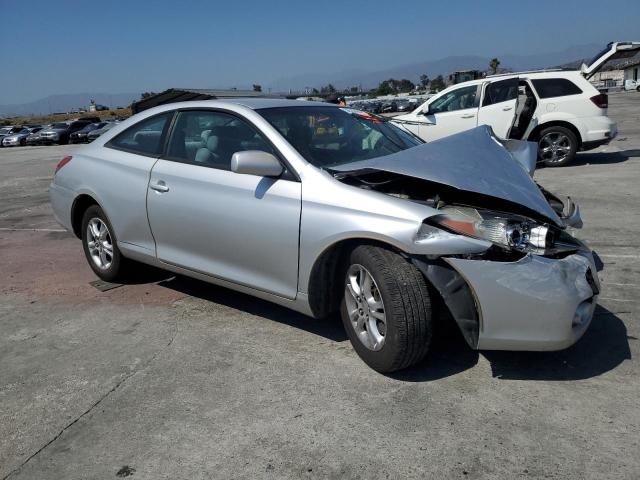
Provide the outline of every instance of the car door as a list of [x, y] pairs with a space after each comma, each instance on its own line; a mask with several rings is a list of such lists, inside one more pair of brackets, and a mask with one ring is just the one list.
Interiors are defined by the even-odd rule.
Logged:
[[297, 291], [299, 228], [301, 206], [301, 184], [290, 172], [278, 178], [271, 178], [235, 173], [230, 170], [231, 157], [236, 151], [261, 150], [278, 155], [271, 143], [248, 121], [229, 112], [206, 110], [188, 110], [179, 112], [175, 120], [166, 155], [155, 164], [151, 173], [147, 198], [148, 218], [155, 241], [157, 258], [162, 262], [291, 299], [295, 298]]
[[484, 82], [481, 105], [478, 112], [478, 125], [489, 125], [499, 138], [507, 138], [510, 130], [514, 122], [517, 110], [518, 90], [519, 79], [516, 77], [503, 80], [491, 81]]
[[457, 133], [477, 127], [477, 119], [479, 95], [478, 91], [479, 85], [470, 86], [461, 86], [444, 93], [431, 101], [416, 118], [419, 123], [418, 128], [418, 135], [426, 141], [431, 141]]

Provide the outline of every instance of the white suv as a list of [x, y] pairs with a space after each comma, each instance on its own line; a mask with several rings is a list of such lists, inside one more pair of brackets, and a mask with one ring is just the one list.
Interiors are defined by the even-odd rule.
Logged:
[[588, 64], [583, 64], [580, 71], [553, 70], [496, 75], [451, 86], [433, 97], [409, 114], [394, 117], [393, 121], [400, 124], [426, 141], [431, 141], [485, 124], [491, 126], [497, 136], [504, 138], [528, 139], [539, 143], [539, 160], [550, 166], [561, 166], [570, 163], [578, 150], [589, 150], [608, 143], [617, 135], [617, 125], [607, 116], [608, 96], [598, 91], [587, 79], [594, 74], [609, 60], [635, 55], [640, 48], [640, 42], [618, 42], [610, 44]]

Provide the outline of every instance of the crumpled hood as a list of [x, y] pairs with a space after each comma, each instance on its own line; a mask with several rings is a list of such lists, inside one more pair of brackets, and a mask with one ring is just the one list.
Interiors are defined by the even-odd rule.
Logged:
[[372, 159], [359, 161], [332, 167], [334, 171], [349, 172], [361, 170], [375, 170], [389, 172], [426, 180], [438, 183], [461, 190], [490, 196], [516, 203], [535, 211], [560, 227], [563, 223], [525, 169], [494, 136], [490, 126], [481, 126], [476, 128], [429, 143], [411, 148], [397, 153]]

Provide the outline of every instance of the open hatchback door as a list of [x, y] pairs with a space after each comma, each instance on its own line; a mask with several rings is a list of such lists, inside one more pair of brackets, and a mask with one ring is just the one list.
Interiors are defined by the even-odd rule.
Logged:
[[588, 79], [592, 77], [596, 73], [609, 61], [633, 57], [640, 49], [640, 42], [611, 42], [587, 64], [583, 63], [580, 70], [583, 75]]

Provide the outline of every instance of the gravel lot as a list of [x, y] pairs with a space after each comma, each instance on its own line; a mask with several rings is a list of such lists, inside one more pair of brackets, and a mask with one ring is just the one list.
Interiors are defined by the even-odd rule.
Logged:
[[551, 191], [572, 196], [580, 203], [585, 224], [581, 236], [599, 253], [605, 265], [600, 306], [590, 329], [579, 343], [566, 351], [553, 353], [472, 352], [453, 328], [446, 330], [424, 364], [395, 376], [383, 376], [367, 368], [353, 351], [338, 319], [321, 323], [253, 298], [200, 282], [151, 273], [126, 286], [102, 293], [88, 283], [95, 279], [84, 259], [80, 242], [55, 224], [48, 203], [47, 187], [57, 160], [76, 149], [72, 146], [0, 149], [0, 441], [0, 479], [105, 479], [129, 476], [134, 479], [219, 478], [515, 478], [636, 479], [640, 477], [640, 368], [638, 363], [640, 328], [640, 93], [611, 94], [610, 115], [619, 122], [620, 136], [609, 146], [580, 155], [575, 166], [537, 171], [536, 178]]

